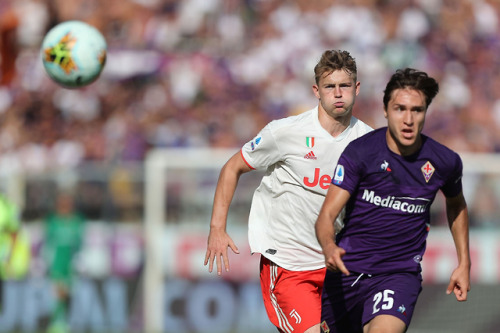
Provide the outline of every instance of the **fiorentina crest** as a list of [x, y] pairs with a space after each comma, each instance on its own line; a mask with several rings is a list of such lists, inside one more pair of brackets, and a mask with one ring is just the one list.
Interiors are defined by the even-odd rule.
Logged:
[[426, 181], [428, 183], [433, 174], [435, 170], [435, 169], [432, 164], [428, 161], [421, 167], [421, 170]]

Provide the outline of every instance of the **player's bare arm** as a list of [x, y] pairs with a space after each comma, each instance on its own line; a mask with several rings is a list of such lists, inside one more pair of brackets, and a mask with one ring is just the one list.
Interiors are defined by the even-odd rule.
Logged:
[[322, 207], [315, 225], [316, 236], [320, 245], [321, 245], [325, 259], [326, 268], [332, 271], [340, 271], [348, 276], [350, 273], [345, 266], [342, 260], [345, 250], [339, 247], [335, 243], [335, 220], [349, 199], [350, 195], [349, 192], [334, 185], [330, 185]]
[[469, 248], [469, 223], [467, 206], [462, 192], [458, 196], [446, 199], [446, 205], [447, 217], [450, 229], [453, 236], [458, 258], [458, 266], [452, 273], [447, 290], [447, 294], [454, 293], [457, 300], [460, 301], [467, 301], [467, 292], [470, 291], [470, 272], [471, 264]]
[[245, 162], [239, 152], [230, 158], [221, 170], [215, 193], [211, 220], [204, 265], [209, 265], [209, 272], [213, 272], [213, 265], [215, 260], [218, 275], [222, 275], [222, 268], [224, 267], [226, 271], [229, 271], [228, 246], [234, 253], [238, 254], [239, 250], [231, 238], [226, 231], [228, 211], [238, 183], [239, 179], [242, 174], [252, 170]]

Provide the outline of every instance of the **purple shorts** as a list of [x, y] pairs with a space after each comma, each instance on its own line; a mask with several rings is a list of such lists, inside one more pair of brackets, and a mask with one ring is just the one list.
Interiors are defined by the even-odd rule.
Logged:
[[351, 273], [350, 277], [339, 273], [327, 271], [322, 296], [322, 305], [321, 324], [322, 332], [328, 333], [355, 332], [362, 332], [365, 324], [378, 315], [391, 315], [401, 319], [408, 327], [411, 320], [416, 302], [422, 288], [422, 278], [420, 273], [395, 273], [371, 276], [364, 274]]

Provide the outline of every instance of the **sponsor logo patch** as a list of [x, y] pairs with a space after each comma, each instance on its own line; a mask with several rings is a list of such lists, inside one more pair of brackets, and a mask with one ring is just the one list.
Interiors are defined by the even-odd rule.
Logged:
[[257, 137], [256, 139], [251, 142], [251, 150], [253, 151], [260, 142], [261, 141], [261, 137]]
[[403, 305], [399, 306], [399, 307], [397, 311], [401, 313], [405, 316], [407, 315], [405, 306]]
[[383, 197], [376, 195], [373, 190], [364, 189], [362, 199], [375, 205], [386, 208], [390, 208], [404, 213], [415, 214], [421, 214], [427, 212], [430, 201], [431, 200], [424, 198], [398, 197], [392, 196], [390, 195]]
[[380, 170], [390, 172], [392, 171], [390, 167], [389, 168], [389, 164], [388, 162], [384, 160], [384, 161], [380, 166]]
[[309, 148], [313, 148], [315, 143], [315, 138], [313, 137], [306, 137], [306, 146]]
[[294, 309], [290, 312], [290, 316], [295, 319], [296, 323], [297, 324], [301, 323], [301, 317], [298, 312]]
[[309, 159], [316, 160], [317, 158], [314, 153], [315, 152], [311, 151], [304, 156], [305, 159]]
[[320, 168], [315, 168], [314, 172], [314, 176], [312, 179], [309, 177], [304, 177], [303, 180], [305, 186], [310, 187], [314, 187], [318, 185], [323, 189], [328, 189], [332, 181], [331, 176], [326, 174], [322, 175], [321, 176], [321, 172]]
[[344, 169], [343, 165], [338, 164], [336, 168], [334, 177], [333, 182], [333, 184], [338, 185], [342, 184], [342, 183], [344, 179]]
[[330, 333], [330, 330], [326, 322], [327, 321], [323, 321], [320, 326], [321, 327], [321, 331], [324, 333]]
[[266, 253], [273, 255], [276, 254], [277, 250], [275, 249], [268, 249], [267, 248]]

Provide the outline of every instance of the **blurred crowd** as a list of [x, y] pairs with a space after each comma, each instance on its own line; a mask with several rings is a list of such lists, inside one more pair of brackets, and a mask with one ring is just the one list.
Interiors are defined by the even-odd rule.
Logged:
[[[29, 174], [55, 172], [64, 178], [66, 174], [58, 171], [92, 164], [113, 166], [113, 173], [108, 177], [84, 182], [74, 193], [75, 205], [86, 219], [109, 221], [140, 221], [143, 216], [142, 180], [135, 182], [134, 172], [116, 167], [129, 162], [142, 162], [150, 149], [157, 147], [217, 147], [238, 149], [271, 120], [304, 112], [317, 104], [311, 89], [314, 79], [313, 67], [325, 49], [345, 49], [357, 60], [361, 92], [354, 108], [354, 115], [375, 128], [384, 125], [382, 97], [386, 82], [396, 68], [413, 67], [426, 71], [440, 82], [440, 92], [430, 107], [424, 132], [458, 152], [500, 152], [500, 0], [70, 0], [0, 0], [0, 178], [20, 171]], [[80, 20], [95, 26], [105, 36], [108, 46], [107, 62], [101, 77], [90, 86], [79, 89], [65, 89], [50, 80], [41, 63], [40, 48], [44, 35], [55, 25], [66, 20]], [[500, 177], [463, 177], [473, 227], [496, 228], [500, 227]], [[42, 220], [53, 231], [66, 215], [56, 210], [57, 186], [44, 179], [24, 184], [24, 198], [11, 198], [21, 207], [23, 221]], [[173, 184], [167, 205], [170, 215], [178, 213], [182, 189]], [[442, 199], [437, 198], [437, 212], [433, 212], [436, 225], [446, 225]], [[74, 237], [78, 238], [81, 217], [69, 214], [75, 221]], [[245, 223], [247, 208], [239, 221]], [[61, 249], [69, 239], [64, 235]]]
[[[358, 63], [361, 92], [354, 113], [375, 128], [382, 125], [382, 95], [387, 79], [395, 69], [408, 66], [426, 70], [440, 81], [441, 92], [431, 108], [425, 131], [455, 150], [475, 152], [500, 152], [500, 32], [499, 24], [500, 2], [492, 0], [358, 0], [351, 1], [303, 0], [106, 0], [2, 0], [0, 4], [1, 53], [0, 120], [0, 167], [3, 172], [21, 168], [30, 171], [77, 165], [84, 161], [114, 162], [142, 160], [151, 147], [238, 147], [250, 139], [270, 120], [301, 112], [316, 104], [311, 89], [313, 81], [313, 67], [325, 49], [344, 49], [350, 51]], [[76, 19], [91, 23], [105, 35], [109, 49], [108, 60], [101, 78], [91, 86], [76, 90], [64, 89], [51, 82], [43, 70], [39, 50], [44, 34], [58, 22]]]
[[[361, 91], [354, 110], [355, 115], [374, 127], [383, 126], [382, 97], [386, 82], [395, 69], [409, 66], [424, 70], [440, 81], [440, 93], [431, 106], [424, 132], [458, 152], [500, 152], [500, 2], [495, 0], [188, 0], [0, 0], [0, 176], [21, 170], [29, 173], [75, 167], [92, 161], [107, 165], [143, 161], [148, 150], [157, 147], [239, 147], [250, 139], [270, 120], [300, 113], [317, 104], [312, 91], [313, 67], [325, 49], [347, 49], [357, 61]], [[46, 32], [58, 23], [75, 19], [87, 22], [100, 30], [108, 42], [108, 58], [102, 76], [94, 83], [82, 89], [65, 89], [52, 82], [44, 71], [40, 55], [40, 46]]]

